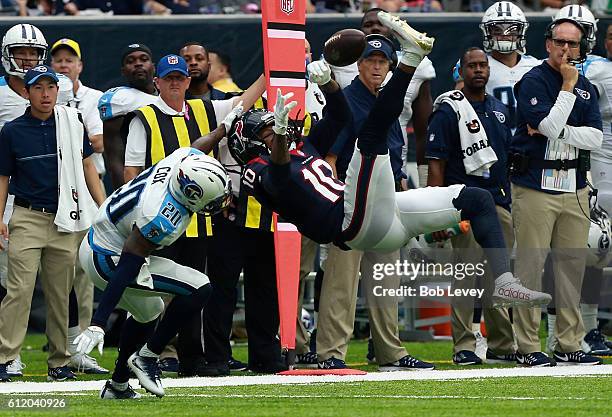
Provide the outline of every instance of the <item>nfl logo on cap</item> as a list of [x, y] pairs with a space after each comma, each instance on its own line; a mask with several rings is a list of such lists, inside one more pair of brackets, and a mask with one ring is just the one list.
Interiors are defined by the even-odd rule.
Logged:
[[176, 56], [169, 56], [168, 58], [168, 62], [171, 66], [172, 65], [178, 64], [178, 57]]

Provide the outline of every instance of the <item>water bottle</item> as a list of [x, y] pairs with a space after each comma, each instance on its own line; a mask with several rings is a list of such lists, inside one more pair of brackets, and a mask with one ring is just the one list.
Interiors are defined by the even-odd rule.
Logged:
[[[446, 231], [450, 237], [469, 232], [470, 228], [470, 221], [465, 220], [458, 223], [451, 227], [446, 229]], [[428, 233], [424, 235], [426, 243], [434, 243], [433, 233]]]

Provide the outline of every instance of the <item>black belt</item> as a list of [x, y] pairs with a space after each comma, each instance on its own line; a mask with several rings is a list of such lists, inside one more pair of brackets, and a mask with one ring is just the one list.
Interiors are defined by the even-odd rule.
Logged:
[[31, 205], [31, 203], [27, 200], [19, 197], [15, 197], [14, 200], [14, 205], [25, 208], [31, 210], [37, 211], [48, 214], [54, 214], [57, 212], [43, 207], [35, 207]]
[[549, 160], [529, 159], [529, 168], [544, 169], [566, 170], [573, 169], [577, 169], [578, 165], [579, 159], [567, 160], [568, 159], [560, 160], [562, 159], [553, 160]]

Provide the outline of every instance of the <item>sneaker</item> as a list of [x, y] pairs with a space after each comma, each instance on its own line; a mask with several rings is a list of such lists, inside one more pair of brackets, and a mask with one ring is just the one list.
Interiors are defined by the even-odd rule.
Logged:
[[231, 356], [228, 362], [228, 364], [230, 371], [245, 371], [249, 368], [247, 364], [232, 357]]
[[334, 357], [332, 357], [321, 362], [320, 360], [318, 363], [318, 369], [346, 369], [347, 367], [345, 361], [338, 359]]
[[557, 365], [561, 366], [578, 365], [582, 366], [597, 365], [602, 364], [601, 358], [586, 354], [581, 350], [576, 351], [568, 353], [563, 353], [556, 351], [554, 353], [554, 357], [557, 363]]
[[379, 371], [386, 372], [396, 371], [413, 370], [434, 370], [434, 365], [430, 363], [419, 360], [409, 355], [407, 355], [395, 362], [379, 366]]
[[490, 364], [511, 364], [509, 363], [515, 364], [517, 359], [515, 353], [502, 354], [496, 354], [488, 348], [486, 354], [486, 362]]
[[318, 368], [318, 356], [316, 352], [307, 352], [305, 353], [296, 355], [296, 360], [295, 365], [304, 368]]
[[49, 368], [48, 372], [47, 381], [56, 381], [75, 380], [77, 379], [76, 375], [72, 372], [68, 366], [61, 366], [63, 367]]
[[134, 372], [142, 387], [147, 391], [159, 397], [163, 397], [165, 393], [161, 381], [161, 372], [158, 365], [158, 357], [147, 357], [139, 355], [139, 352], [134, 352], [129, 358], [127, 362], [130, 369]]
[[520, 280], [508, 272], [503, 274], [495, 280], [495, 286], [492, 298], [494, 306], [499, 307], [517, 305], [526, 305], [530, 306], [539, 305], [546, 305], [551, 302], [552, 298], [549, 294], [529, 289], [521, 285]]
[[179, 369], [179, 362], [177, 358], [171, 357], [165, 357], [167, 358], [159, 359], [159, 361], [158, 361], [160, 369], [163, 373], [170, 372], [174, 373], [178, 373]]
[[479, 358], [483, 359], [487, 356], [486, 355], [488, 348], [487, 340], [482, 334], [479, 329], [478, 331], [474, 332], [474, 335], [476, 340], [475, 353]]
[[18, 355], [14, 360], [7, 363], [7, 372], [9, 376], [21, 377], [24, 375], [23, 374], [22, 370], [26, 368], [26, 365], [20, 360], [20, 356]]
[[516, 360], [517, 364], [521, 366], [532, 367], [549, 367], [554, 366], [554, 364], [546, 353], [540, 352], [534, 352], [526, 354], [522, 354], [518, 352], [516, 354]]
[[368, 349], [366, 357], [368, 363], [370, 364], [374, 364], [376, 363], [376, 359], [374, 350], [373, 339], [369, 337], [368, 342]]
[[397, 17], [383, 11], [378, 12], [378, 17], [381, 23], [392, 31], [400, 44], [402, 50], [418, 54], [419, 56], [423, 57], [428, 54], [432, 50], [435, 38], [431, 37], [427, 37], [425, 33], [421, 33], [414, 29], [404, 21]]
[[80, 353], [72, 355], [70, 360], [69, 367], [72, 371], [82, 372], [86, 374], [108, 374], [109, 370], [102, 367], [98, 364], [96, 359], [88, 355]]
[[100, 392], [100, 399], [120, 399], [118, 400], [126, 399], [137, 399], [141, 398], [141, 394], [137, 393], [128, 383], [127, 389], [122, 391], [117, 389], [112, 386], [111, 380], [108, 380]]
[[474, 352], [467, 350], [461, 350], [453, 355], [452, 359], [454, 364], [462, 366], [477, 365], [481, 365], [482, 361]]
[[11, 382], [10, 376], [9, 375], [7, 371], [8, 363], [6, 364], [0, 364], [0, 382]]
[[594, 355], [598, 355], [607, 356], [612, 355], [612, 351], [606, 344], [606, 338], [599, 329], [592, 329], [586, 334], [582, 343], [587, 345], [588, 349], [584, 349], [585, 352]]
[[288, 370], [288, 366], [284, 363], [279, 361], [280, 362], [265, 363], [261, 363], [249, 364], [248, 369], [252, 372], [256, 373], [269, 374], [276, 374], [276, 373]]

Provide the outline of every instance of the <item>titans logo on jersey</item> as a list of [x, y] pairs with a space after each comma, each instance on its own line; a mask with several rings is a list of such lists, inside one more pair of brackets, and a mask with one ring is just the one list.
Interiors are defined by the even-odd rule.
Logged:
[[100, 116], [103, 121], [124, 115], [141, 107], [154, 103], [157, 97], [153, 95], [145, 93], [137, 89], [129, 87], [117, 87], [107, 90], [100, 98], [98, 104], [98, 108]]
[[302, 234], [319, 243], [327, 243], [335, 241], [341, 231], [344, 214], [344, 184], [333, 178], [331, 167], [324, 160], [298, 150], [292, 150], [290, 163], [285, 165], [273, 165], [267, 156], [254, 159], [248, 164], [242, 178], [242, 183], [250, 194], [254, 195], [257, 200], [279, 214], [284, 219], [294, 224]]
[[90, 241], [92, 248], [98, 252], [114, 254], [120, 254], [124, 244], [134, 225], [138, 227], [142, 235], [151, 242], [160, 246], [168, 246], [184, 233], [190, 221], [191, 213], [170, 194], [168, 186], [175, 168], [182, 159], [191, 154], [202, 154], [198, 150], [191, 148], [180, 148], [167, 157], [145, 171], [110, 195], [100, 208], [90, 234]]

